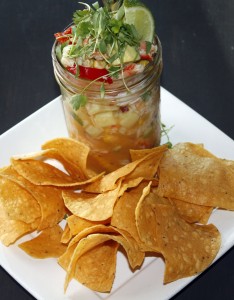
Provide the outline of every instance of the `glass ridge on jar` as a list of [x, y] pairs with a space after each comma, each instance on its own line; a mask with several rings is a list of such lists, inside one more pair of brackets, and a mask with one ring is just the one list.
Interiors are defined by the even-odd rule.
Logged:
[[[140, 149], [151, 148], [160, 144], [161, 130], [160, 105], [160, 78], [163, 66], [162, 59], [162, 51], [160, 41], [156, 35], [157, 52], [153, 60], [149, 62], [141, 73], [126, 77], [124, 79], [113, 79], [113, 83], [105, 83], [98, 81], [91, 81], [77, 77], [65, 69], [58, 60], [55, 53], [56, 41], [52, 49], [52, 58], [55, 77], [60, 87], [65, 118], [69, 136], [90, 146], [89, 167], [98, 172], [103, 171], [110, 172], [126, 164], [130, 161], [129, 149]], [[74, 96], [82, 93], [88, 98], [87, 103], [76, 110], [73, 107], [71, 101]], [[100, 90], [103, 83], [105, 91], [104, 96], [101, 96]]]

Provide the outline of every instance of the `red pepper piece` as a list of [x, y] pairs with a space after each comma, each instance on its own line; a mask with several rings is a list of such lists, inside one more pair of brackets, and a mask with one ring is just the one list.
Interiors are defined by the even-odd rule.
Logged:
[[[89, 67], [79, 66], [79, 77], [85, 79], [92, 80], [90, 81], [98, 79], [98, 81], [105, 82], [109, 83], [109, 84], [113, 83], [113, 82], [112, 78], [108, 76], [109, 72], [105, 69], [101, 69], [93, 68]], [[65, 68], [71, 73], [75, 75], [76, 75], [77, 71], [77, 67], [74, 63], [74, 66]]]
[[79, 66], [79, 77], [85, 79], [92, 80], [97, 80], [102, 82], [106, 82], [110, 84], [114, 82], [113, 81], [112, 78], [108, 76], [109, 74], [109, 72], [105, 69], [100, 69], [89, 67]]
[[140, 45], [140, 56], [142, 60], [146, 60], [151, 61], [153, 58], [151, 52], [150, 50], [148, 54], [146, 51], [147, 48], [146, 43], [145, 41], [142, 41]]

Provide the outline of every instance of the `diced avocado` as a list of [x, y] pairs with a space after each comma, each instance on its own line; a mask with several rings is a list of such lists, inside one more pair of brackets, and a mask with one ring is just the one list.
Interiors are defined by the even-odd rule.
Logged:
[[99, 69], [104, 69], [106, 66], [106, 62], [102, 60], [94, 60], [94, 62], [93, 67]]
[[[123, 63], [133, 62], [139, 60], [140, 58], [139, 52], [135, 49], [137, 48], [127, 45], [123, 58]], [[119, 58], [117, 59], [113, 62], [113, 65], [120, 65], [121, 63]]]

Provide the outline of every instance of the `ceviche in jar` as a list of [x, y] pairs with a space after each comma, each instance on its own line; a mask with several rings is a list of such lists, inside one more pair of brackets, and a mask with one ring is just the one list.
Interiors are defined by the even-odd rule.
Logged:
[[143, 3], [135, 0], [126, 0], [124, 1], [103, 1], [105, 6], [100, 6], [97, 2], [91, 5], [83, 3], [85, 9], [76, 11], [73, 15], [73, 23], [64, 30], [55, 34], [56, 41], [53, 46], [52, 54], [55, 77], [60, 87], [61, 91], [66, 123], [70, 137], [81, 141], [91, 148], [92, 168], [98, 171], [104, 170], [110, 172], [128, 163], [130, 159], [129, 149], [138, 149], [151, 148], [160, 144], [161, 131], [160, 110], [160, 77], [162, 70], [162, 54], [161, 45], [154, 28], [154, 20], [150, 11]]

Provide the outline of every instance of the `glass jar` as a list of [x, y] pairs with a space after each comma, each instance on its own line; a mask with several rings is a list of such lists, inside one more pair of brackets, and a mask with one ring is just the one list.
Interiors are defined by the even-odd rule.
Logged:
[[[55, 77], [60, 87], [65, 117], [69, 136], [82, 142], [90, 147], [89, 167], [96, 171], [103, 171], [110, 172], [126, 164], [130, 161], [129, 149], [138, 149], [151, 148], [160, 144], [161, 131], [160, 108], [160, 77], [162, 70], [162, 56], [160, 40], [156, 37], [157, 52], [153, 60], [149, 62], [141, 73], [126, 77], [124, 79], [113, 79], [112, 83], [96, 81], [92, 82], [91, 81], [79, 78], [69, 72], [61, 65], [56, 56], [55, 52], [56, 42], [53, 46], [52, 53], [52, 58]], [[78, 95], [85, 95], [86, 102], [81, 104], [79, 108], [72, 106], [72, 100]], [[105, 92], [101, 93], [102, 88]]]

